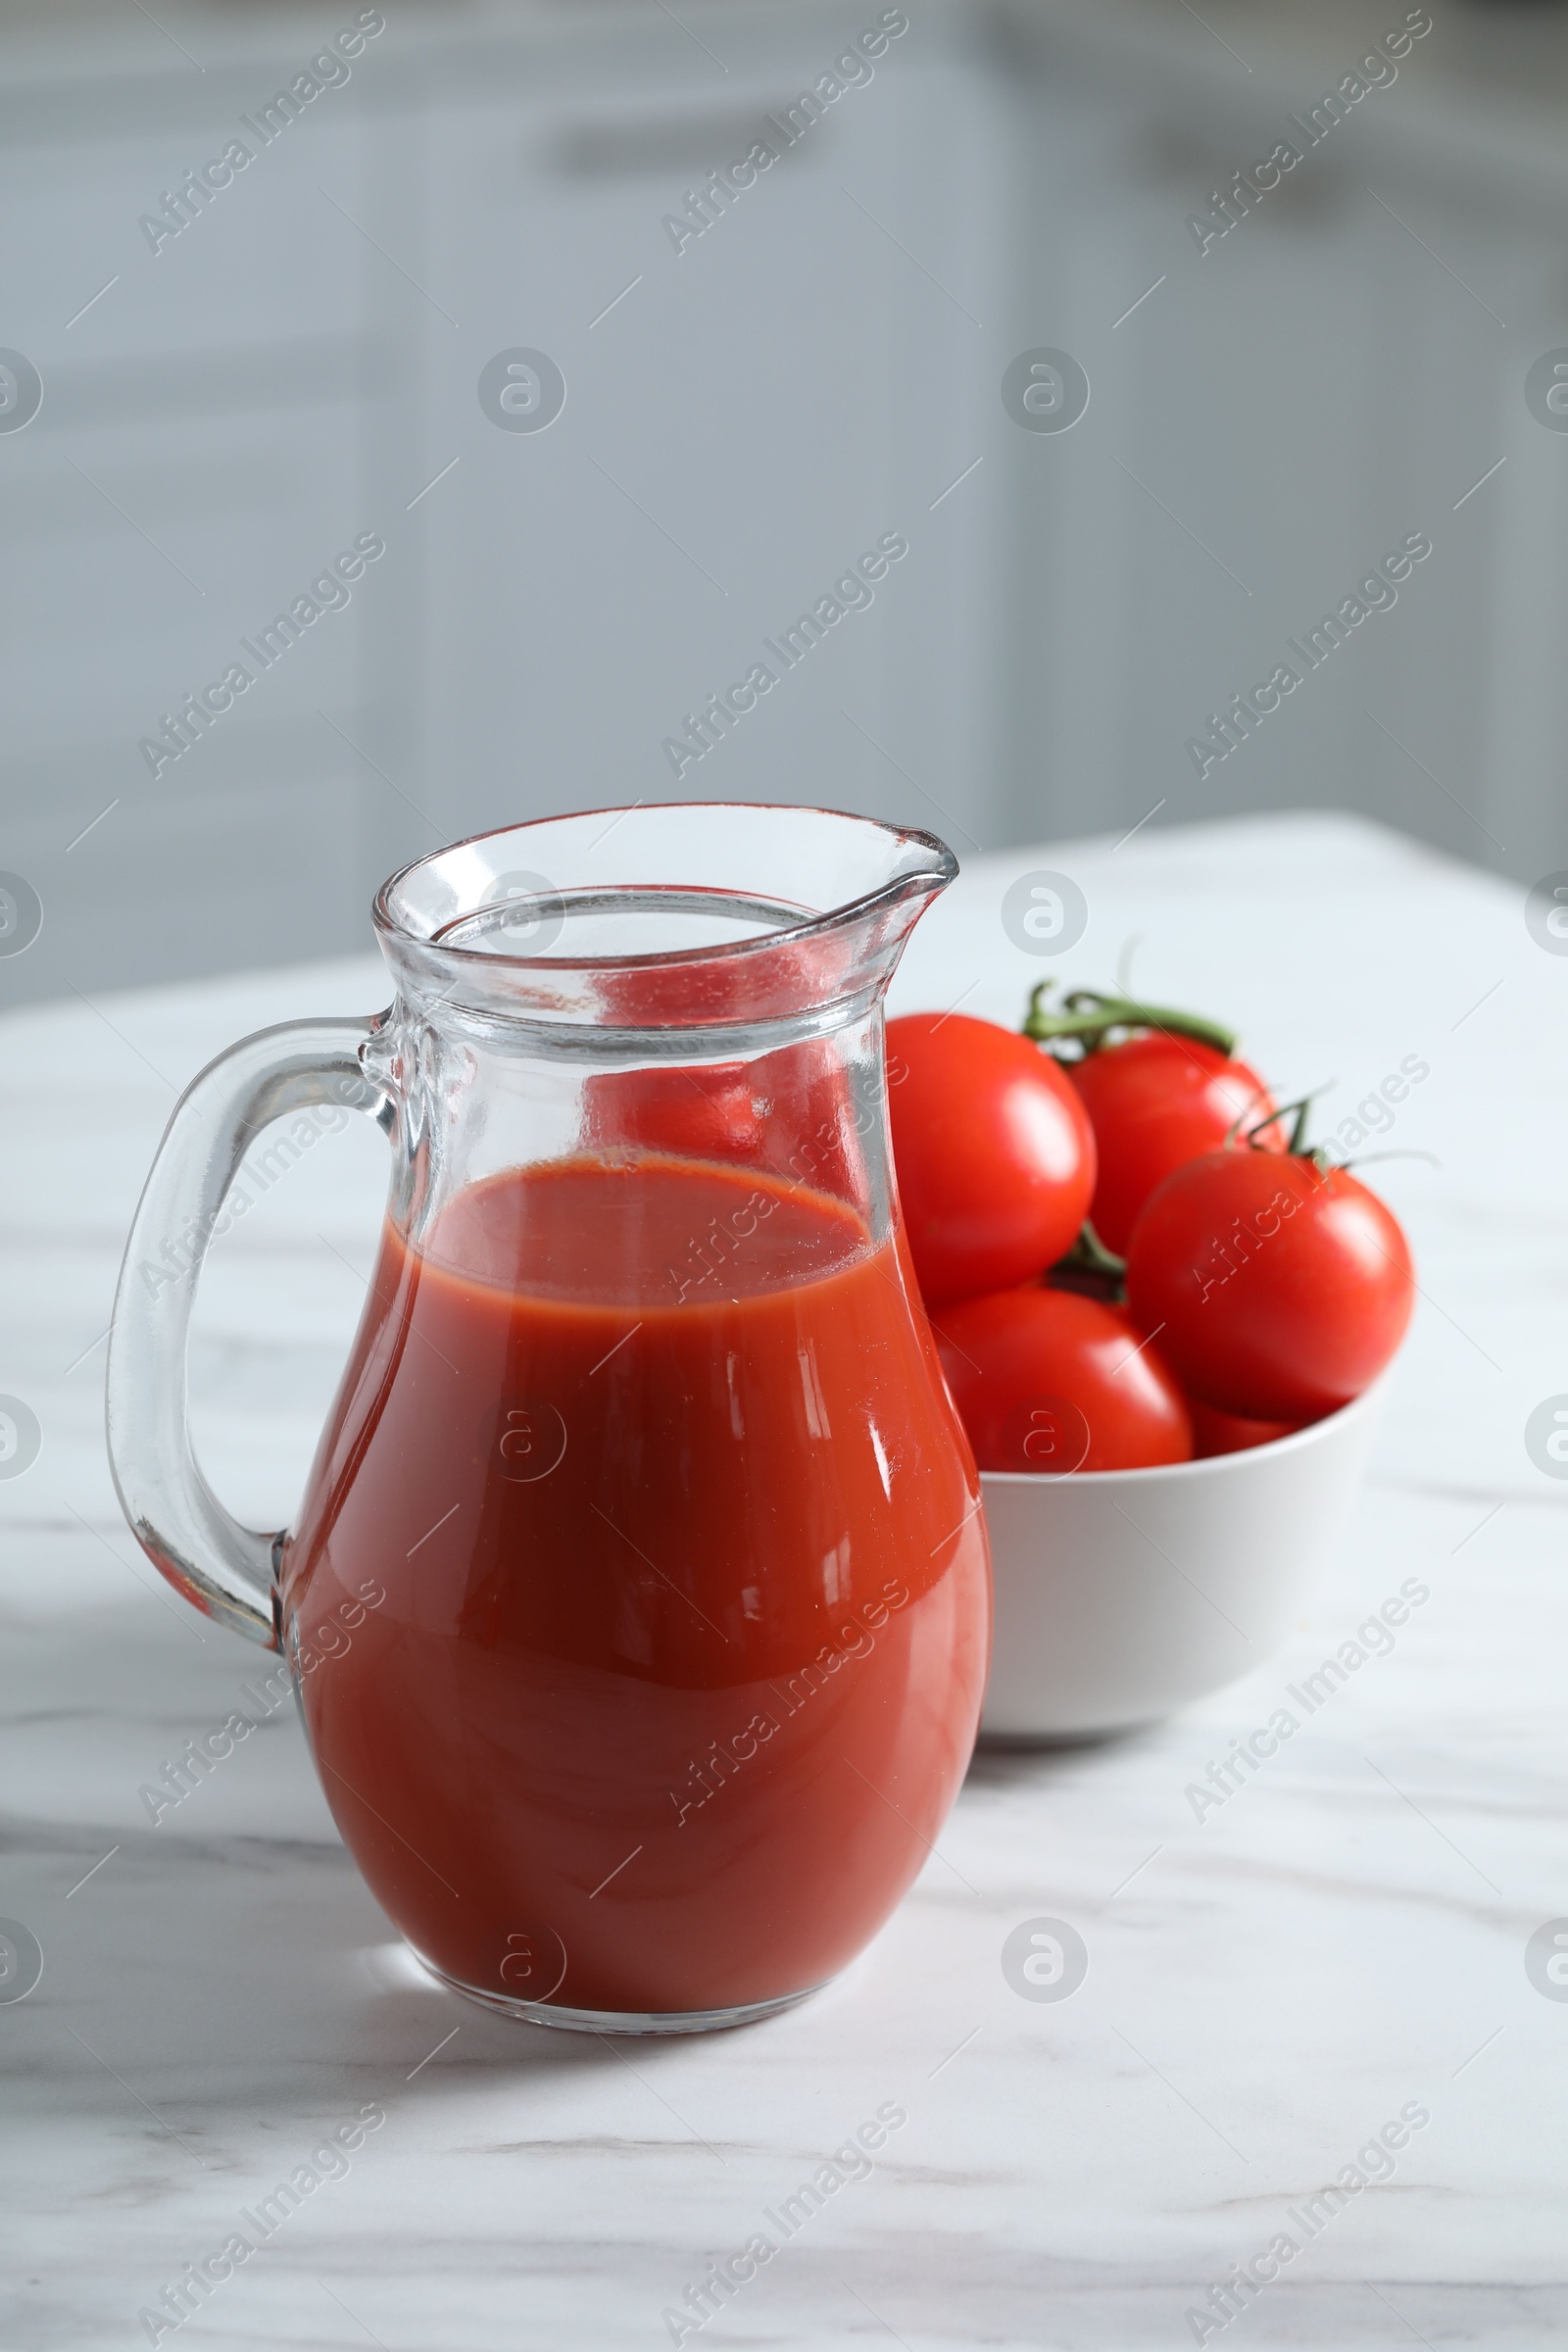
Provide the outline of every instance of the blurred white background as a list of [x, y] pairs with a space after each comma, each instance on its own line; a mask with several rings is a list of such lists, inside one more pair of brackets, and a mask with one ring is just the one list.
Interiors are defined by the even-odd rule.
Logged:
[[[782, 158], [679, 251], [666, 223], [884, 12], [792, 0], [539, 6], [67, 5], [0, 11], [0, 180], [7, 230], [0, 343], [39, 370], [44, 401], [26, 429], [0, 432], [1, 864], [39, 894], [44, 928], [26, 953], [0, 957], [0, 1004], [358, 948], [374, 883], [441, 839], [562, 808], [688, 796], [826, 803], [928, 824], [965, 853], [1247, 810], [1351, 808], [1524, 880], [1562, 863], [1568, 442], [1526, 407], [1527, 370], [1568, 337], [1568, 23], [1557, 9], [1452, 6], [1260, 204], [1203, 252], [1188, 221], [1407, 17], [1400, 2], [1288, 7], [1283, 0], [907, 0], [907, 24]], [[1200, 777], [1185, 743], [1412, 532], [1434, 553], [1241, 748]], [[909, 555], [679, 781], [662, 745], [888, 532]], [[365, 532], [386, 551], [188, 751], [153, 775], [139, 747]], [[1070, 432], [1022, 431], [1000, 396], [1007, 363], [1039, 346], [1070, 352], [1093, 391]], [[545, 432], [499, 430], [477, 397], [485, 363], [518, 347], [547, 353], [566, 379], [565, 408]], [[143, 219], [238, 135], [256, 156], [155, 252]], [[351, 29], [376, 20], [348, 66], [265, 145], [243, 127]]]

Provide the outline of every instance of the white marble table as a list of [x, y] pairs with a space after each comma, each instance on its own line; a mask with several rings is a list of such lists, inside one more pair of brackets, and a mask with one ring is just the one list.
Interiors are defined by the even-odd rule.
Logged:
[[[334, 2131], [368, 2106], [385, 2119], [178, 2330], [182, 2344], [528, 2351], [668, 2344], [663, 2313], [885, 2103], [908, 2121], [688, 2344], [1170, 2348], [1197, 2340], [1189, 2311], [1284, 2231], [1301, 2249], [1209, 2343], [1546, 2347], [1568, 2330], [1568, 2009], [1527, 1981], [1526, 1939], [1568, 1905], [1564, 1853], [1562, 1488], [1532, 1467], [1521, 1435], [1530, 1408], [1568, 1383], [1565, 1031], [1568, 968], [1526, 936], [1522, 893], [1344, 820], [1265, 819], [976, 860], [917, 935], [896, 996], [1016, 1019], [1034, 963], [1002, 936], [1001, 890], [1029, 867], [1065, 867], [1088, 893], [1092, 923], [1066, 976], [1104, 982], [1133, 932], [1146, 992], [1233, 1018], [1282, 1088], [1333, 1081], [1332, 1123], [1411, 1054], [1431, 1062], [1387, 1143], [1438, 1152], [1376, 1171], [1415, 1237], [1425, 1290], [1361, 1510], [1291, 1649], [1161, 1730], [1080, 1752], [981, 1757], [920, 1883], [866, 1956], [824, 1996], [743, 2034], [627, 2046], [511, 2026], [436, 1988], [408, 1962], [340, 1844], [286, 1709], [155, 1828], [136, 1791], [186, 1740], [230, 1711], [263, 1653], [194, 1619], [154, 1577], [119, 1519], [100, 1438], [102, 1344], [123, 1230], [173, 1091], [232, 1036], [276, 1019], [383, 1002], [370, 959], [50, 1006], [4, 1020], [1, 1387], [38, 1414], [42, 1454], [1, 1487], [5, 1831], [0, 1914], [24, 1922], [45, 1954], [36, 1990], [0, 2010], [8, 2347], [127, 2347], [148, 2340], [137, 2317]], [[287, 1516], [357, 1309], [384, 1175], [380, 1138], [361, 1121], [296, 1165], [214, 1255], [195, 1355], [198, 1439], [216, 1485], [256, 1525]], [[1432, 1597], [1255, 1782], [1198, 1823], [1183, 1788], [1409, 1576]], [[1054, 2006], [1018, 1998], [1000, 1966], [1008, 1931], [1039, 1914], [1073, 1922], [1091, 1953], [1082, 1988]], [[1296, 2214], [1407, 2105], [1431, 2118], [1310, 2239]]]

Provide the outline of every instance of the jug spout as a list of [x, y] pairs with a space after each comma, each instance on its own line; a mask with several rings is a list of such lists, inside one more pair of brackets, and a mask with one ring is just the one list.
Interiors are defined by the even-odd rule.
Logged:
[[377, 896], [374, 912], [383, 951], [405, 997], [416, 1007], [439, 1002], [488, 1017], [603, 1033], [827, 1026], [881, 997], [914, 920], [958, 870], [956, 857], [935, 835], [836, 811], [762, 805], [700, 803], [603, 809], [489, 833], [425, 858], [394, 876]]

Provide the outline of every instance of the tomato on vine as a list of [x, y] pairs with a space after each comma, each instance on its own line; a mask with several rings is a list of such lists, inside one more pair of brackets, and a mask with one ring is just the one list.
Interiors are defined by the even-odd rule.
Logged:
[[1194, 1445], [1190, 1413], [1174, 1377], [1124, 1309], [1067, 1291], [1032, 1285], [961, 1301], [943, 1312], [932, 1327], [950, 1389], [981, 1470], [1060, 1474], [1145, 1467], [1188, 1460]]
[[1249, 1137], [1177, 1169], [1152, 1194], [1133, 1231], [1127, 1257], [1127, 1300], [1140, 1327], [1152, 1335], [1190, 1395], [1229, 1415], [1299, 1423], [1321, 1418], [1360, 1394], [1392, 1358], [1408, 1325], [1416, 1287], [1408, 1246], [1396, 1218], [1353, 1174], [1300, 1146], [1305, 1106], [1301, 1104], [1287, 1155], [1262, 1151]]
[[[1060, 1065], [1086, 1106], [1097, 1140], [1099, 1175], [1088, 1216], [1105, 1249], [1124, 1255], [1137, 1218], [1151, 1194], [1177, 1166], [1219, 1148], [1245, 1119], [1255, 1125], [1275, 1109], [1269, 1091], [1255, 1070], [1235, 1055], [1235, 1034], [1198, 1015], [1089, 990], [1072, 991], [1055, 1013], [1044, 1007], [1050, 982], [1035, 989], [1023, 1033], [1042, 1044], [1075, 1043], [1080, 1053]], [[1284, 1150], [1284, 1130], [1275, 1124], [1260, 1138], [1271, 1150]]]
[[763, 1140], [763, 1112], [749, 1066], [737, 1063], [697, 1067], [654, 1067], [590, 1075], [584, 1090], [583, 1143], [597, 1151], [635, 1149], [716, 1161], [751, 1161], [760, 1157]]
[[990, 1022], [955, 1012], [906, 1014], [887, 1023], [889, 1104], [899, 1193], [907, 1241], [923, 1299], [931, 1309], [976, 1294], [1005, 1289], [1036, 1277], [1071, 1247], [1086, 1215], [1096, 1181], [1096, 1145], [1089, 1115], [1063, 1072], [1025, 1038]]

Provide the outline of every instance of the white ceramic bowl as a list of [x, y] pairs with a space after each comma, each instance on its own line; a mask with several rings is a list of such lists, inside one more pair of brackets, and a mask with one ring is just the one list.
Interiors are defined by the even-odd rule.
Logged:
[[1381, 1382], [1339, 1412], [1300, 1432], [1250, 1450], [1169, 1466], [1053, 1477], [988, 1472], [982, 1478], [995, 1579], [995, 1641], [980, 1738], [1000, 1741], [1062, 1740], [1095, 1737], [1146, 1724], [1260, 1665], [1285, 1636], [1349, 1514], [1363, 1472], [1381, 1401]]

